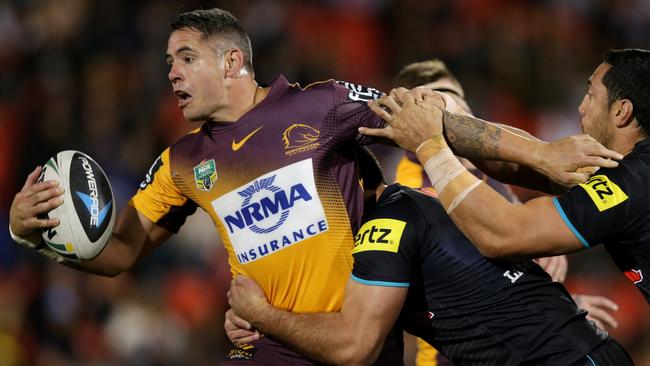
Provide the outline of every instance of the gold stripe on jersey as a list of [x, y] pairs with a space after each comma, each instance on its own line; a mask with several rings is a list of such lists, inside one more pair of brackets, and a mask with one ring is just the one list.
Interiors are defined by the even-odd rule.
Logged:
[[395, 181], [401, 185], [413, 188], [418, 188], [422, 187], [424, 182], [423, 175], [423, 169], [421, 165], [408, 159], [407, 155], [403, 155], [397, 166], [396, 173]]
[[182, 207], [187, 201], [187, 199], [172, 180], [172, 174], [170, 169], [169, 152], [169, 147], [160, 156], [161, 162], [160, 166], [153, 174], [150, 178], [150, 182], [136, 193], [129, 202], [129, 205], [155, 223], [169, 213], [172, 207]]

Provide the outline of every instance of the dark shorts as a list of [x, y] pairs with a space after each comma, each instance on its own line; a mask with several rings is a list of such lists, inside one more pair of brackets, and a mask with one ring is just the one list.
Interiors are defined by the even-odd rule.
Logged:
[[[227, 366], [240, 366], [253, 365], [272, 366], [283, 365], [294, 366], [292, 365], [304, 366], [321, 365], [290, 349], [283, 344], [269, 337], [264, 337], [258, 340], [242, 346], [234, 347], [227, 352], [226, 359], [222, 365]], [[388, 335], [378, 359], [373, 366], [386, 366], [403, 365], [403, 337], [402, 330], [394, 327]]]
[[572, 364], [571, 366], [634, 366], [632, 359], [622, 346], [614, 339], [609, 339], [602, 343], [596, 348], [590, 352], [582, 359]]
[[318, 365], [318, 363], [312, 361], [296, 352], [292, 351], [284, 345], [276, 341], [269, 337], [263, 337], [258, 340], [241, 346], [235, 347], [228, 351], [226, 355], [226, 360], [222, 365], [226, 366], [230, 365], [234, 366], [255, 365], [267, 365], [271, 366], [282, 365], [286, 365], [290, 366], [294, 365], [307, 366]]

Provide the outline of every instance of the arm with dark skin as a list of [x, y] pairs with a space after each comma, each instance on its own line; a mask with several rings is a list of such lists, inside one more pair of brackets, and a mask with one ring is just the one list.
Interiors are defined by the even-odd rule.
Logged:
[[230, 305], [237, 316], [246, 320], [250, 325], [263, 333], [280, 341], [296, 351], [321, 362], [338, 365], [370, 365], [378, 356], [386, 337], [398, 316], [405, 299], [408, 289], [400, 287], [368, 286], [349, 280], [346, 289], [345, 299], [340, 312], [322, 313], [294, 313], [276, 308], [269, 304], [262, 290], [252, 279], [239, 275], [232, 282], [228, 296]]
[[[469, 159], [480, 169], [497, 180], [551, 193], [563, 192], [568, 187], [584, 181], [587, 174], [575, 175], [577, 168], [598, 166], [605, 167], [615, 167], [617, 162], [602, 158], [615, 156], [619, 160], [621, 155], [608, 150], [586, 135], [572, 136], [550, 143], [542, 141], [522, 130], [509, 126], [493, 123], [476, 118], [465, 112], [456, 114], [443, 110], [444, 136], [455, 154]], [[445, 108], [449, 97], [445, 99], [438, 93], [426, 88], [419, 87], [408, 91], [402, 88], [392, 90], [390, 95], [374, 102], [369, 103], [370, 107], [381, 117], [385, 119], [389, 112], [400, 108], [399, 102], [405, 93], [409, 93], [416, 101], [421, 102], [426, 97], [428, 101], [441, 108]], [[362, 127], [358, 131], [378, 138], [389, 138], [380, 130]], [[417, 138], [424, 141], [432, 132], [426, 129], [416, 129]], [[399, 145], [407, 150], [414, 151], [418, 147]], [[393, 127], [389, 125], [384, 129], [390, 132]]]
[[[477, 182], [477, 178], [461, 166], [463, 170], [439, 193], [440, 201], [446, 209], [470, 186], [475, 186], [452, 211], [450, 216], [458, 227], [476, 246], [484, 256], [515, 259], [544, 257], [572, 252], [584, 248], [579, 240], [569, 229], [556, 210], [551, 197], [541, 197], [522, 204], [512, 204], [486, 184]], [[389, 126], [383, 129], [368, 131], [374, 135], [391, 138], [405, 149], [414, 150], [421, 147], [416, 156], [424, 164], [449, 146], [443, 136], [443, 123], [446, 130], [448, 120], [455, 129], [451, 140], [455, 139], [459, 130], [463, 136], [461, 145], [473, 146], [472, 150], [479, 151], [479, 157], [493, 156], [496, 152], [503, 157], [517, 153], [502, 143], [508, 134], [504, 131], [498, 132], [493, 125], [486, 125], [471, 117], [451, 115], [437, 107], [434, 102], [417, 103], [412, 96], [407, 96], [402, 107], [388, 96], [379, 101], [389, 104], [390, 112], [371, 104], [372, 109], [388, 122]], [[591, 138], [583, 135], [587, 148], [586, 153], [580, 151], [587, 165], [600, 165], [609, 161], [604, 158], [622, 158], [621, 154], [608, 150]], [[574, 167], [564, 172], [569, 181], [580, 182], [587, 179], [587, 173], [576, 172]], [[487, 146], [476, 143], [481, 140], [491, 142]], [[473, 134], [475, 138], [467, 141], [465, 136]]]
[[[468, 115], [453, 114], [443, 110], [443, 120], [445, 137], [453, 151], [458, 155], [468, 158], [480, 169], [497, 180], [551, 193], [563, 192], [567, 187], [584, 181], [587, 174], [575, 175], [577, 168], [594, 166], [613, 167], [617, 165], [615, 161], [606, 159], [600, 156], [620, 158], [619, 154], [608, 151], [594, 140], [586, 135], [572, 136], [553, 142], [545, 142], [535, 138], [531, 135], [526, 136], [525, 132], [482, 120]], [[559, 184], [549, 182], [549, 178]], [[516, 163], [503, 163], [502, 160]]]

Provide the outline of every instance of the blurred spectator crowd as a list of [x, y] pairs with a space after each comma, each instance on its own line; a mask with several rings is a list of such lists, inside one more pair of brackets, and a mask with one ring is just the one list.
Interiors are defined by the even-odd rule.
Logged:
[[[225, 253], [207, 216], [196, 214], [182, 232], [131, 271], [112, 279], [86, 275], [47, 262], [12, 243], [6, 230], [10, 203], [29, 172], [60, 150], [75, 149], [91, 154], [104, 168], [113, 185], [119, 207], [123, 207], [158, 154], [175, 139], [196, 126], [182, 120], [169, 84], [164, 56], [171, 18], [178, 12], [219, 6], [236, 14], [252, 38], [257, 79], [264, 84], [280, 73], [304, 85], [323, 79], [336, 78], [389, 90], [393, 75], [406, 63], [437, 57], [445, 60], [464, 86], [475, 115], [521, 127], [547, 140], [579, 132], [577, 106], [586, 87], [586, 80], [607, 48], [650, 48], [650, 2], [642, 0], [583, 0], [525, 1], [503, 0], [391, 1], [387, 0], [253, 1], [7, 0], [0, 2], [0, 224], [4, 231], [0, 240], [0, 365], [218, 365], [228, 344], [221, 330], [230, 276]], [[650, 365], [650, 308], [598, 250], [570, 258], [569, 289], [608, 296], [619, 303], [619, 328], [611, 332], [631, 351], [638, 365]], [[389, 177], [398, 151], [379, 150]]]

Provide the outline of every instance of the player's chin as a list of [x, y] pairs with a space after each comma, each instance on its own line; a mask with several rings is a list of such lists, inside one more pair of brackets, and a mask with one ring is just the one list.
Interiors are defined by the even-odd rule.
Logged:
[[182, 111], [184, 117], [187, 121], [194, 122], [202, 122], [206, 120], [207, 118], [208, 117], [203, 114], [199, 113], [197, 113], [188, 108], [184, 108]]

